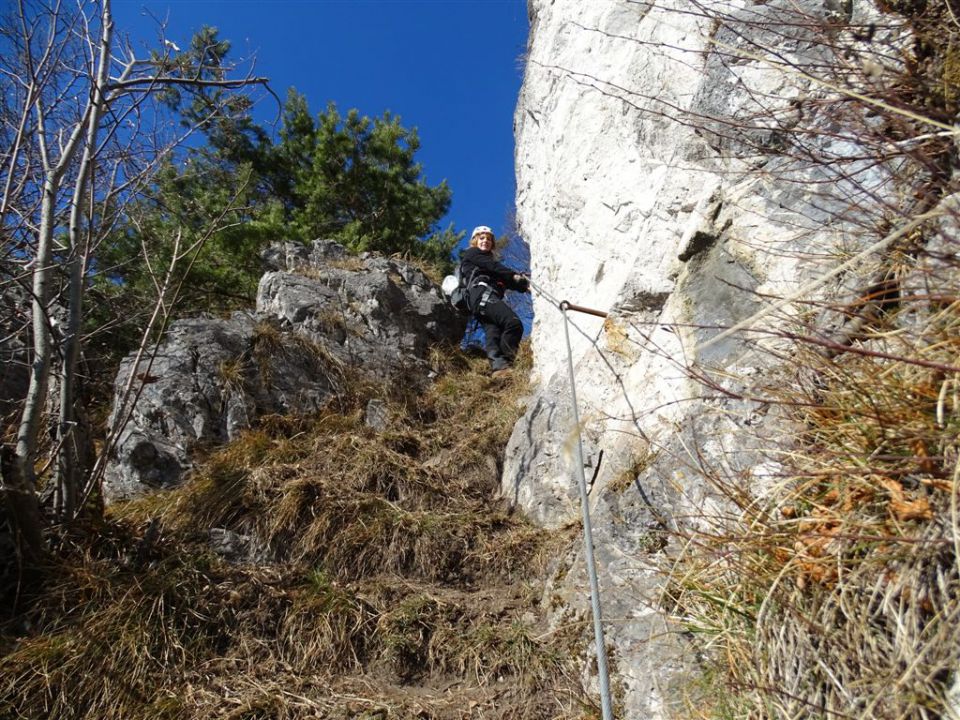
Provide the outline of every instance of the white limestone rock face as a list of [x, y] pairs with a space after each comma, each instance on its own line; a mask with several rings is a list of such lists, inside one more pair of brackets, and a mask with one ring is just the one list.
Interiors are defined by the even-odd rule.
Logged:
[[[654, 559], [682, 527], [706, 521], [723, 508], [704, 476], [712, 471], [737, 482], [762, 483], [773, 471], [763, 452], [767, 437], [785, 430], [783, 417], [758, 402], [735, 398], [746, 388], [775, 382], [780, 369], [771, 352], [777, 341], [746, 342], [743, 334], [706, 344], [721, 331], [767, 308], [771, 297], [789, 297], [836, 265], [836, 258], [873, 242], [855, 222], [845, 222], [850, 194], [859, 187], [890, 195], [891, 168], [856, 165], [857, 145], [841, 135], [813, 136], [811, 150], [842, 160], [843, 173], [780, 150], [784, 134], [799, 121], [799, 99], [828, 98], [830, 91], [781, 66], [820, 62], [825, 52], [803, 23], [773, 29], [762, 20], [781, 20], [797, 8], [814, 20], [832, 13], [866, 21], [874, 11], [867, 3], [781, 0], [759, 3], [724, 0], [686, 1], [530, 0], [531, 33], [525, 77], [515, 116], [518, 225], [531, 250], [532, 276], [537, 288], [533, 334], [535, 392], [509, 443], [502, 494], [543, 525], [560, 526], [578, 518], [580, 508], [572, 462], [574, 444], [563, 316], [556, 306], [562, 299], [609, 313], [606, 319], [571, 313], [570, 337], [574, 359], [587, 479], [596, 478], [590, 495], [612, 670], [622, 692], [624, 717], [666, 718], [692, 670], [687, 652], [661, 608], [662, 577], [654, 571]], [[587, 612], [583, 559], [577, 556], [550, 593], [561, 623]], [[820, 283], [806, 298], [836, 297], [851, 290], [842, 282]], [[789, 304], [758, 323], [759, 329], [779, 326], [799, 309]]]

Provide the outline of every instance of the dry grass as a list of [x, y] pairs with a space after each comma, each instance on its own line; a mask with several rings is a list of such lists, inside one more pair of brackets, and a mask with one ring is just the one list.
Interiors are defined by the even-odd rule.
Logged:
[[[0, 661], [0, 718], [386, 718], [582, 717], [590, 710], [579, 701], [566, 640], [543, 632], [531, 583], [566, 538], [553, 536], [507, 514], [494, 497], [501, 451], [520, 409], [515, 400], [523, 390], [522, 371], [508, 383], [491, 380], [481, 362], [438, 352], [432, 361], [441, 378], [421, 396], [399, 383], [378, 386], [352, 378], [326, 411], [313, 418], [265, 417], [259, 427], [209, 457], [185, 486], [112, 509], [109, 525], [66, 545], [49, 583], [28, 609], [4, 627], [5, 654]], [[229, 564], [208, 550], [208, 529], [224, 528], [256, 537], [272, 564]], [[387, 402], [391, 425], [379, 433], [363, 424], [363, 409], [370, 396]]]
[[[733, 522], [714, 521], [712, 529], [688, 535], [682, 556], [672, 569], [668, 603], [687, 628], [698, 635], [721, 670], [692, 700], [700, 717], [775, 718], [813, 717], [927, 719], [947, 716], [948, 695], [960, 668], [960, 538], [958, 534], [957, 495], [960, 418], [956, 372], [946, 369], [960, 365], [960, 304], [918, 296], [902, 298], [897, 308], [883, 315], [847, 352], [832, 358], [801, 342], [795, 349], [798, 370], [778, 395], [799, 431], [791, 447], [770, 448], [770, 457], [780, 466], [780, 478], [773, 488], [750, 488], [750, 477], [713, 479], [737, 516]], [[957, 280], [955, 268], [940, 267], [939, 279]]]
[[335, 390], [349, 383], [348, 373], [342, 361], [321, 344], [296, 333], [284, 333], [272, 322], [260, 321], [254, 329], [251, 352], [253, 361], [257, 364], [260, 375], [264, 382], [270, 382], [275, 372], [274, 366], [277, 358], [297, 358], [306, 359], [312, 372], [326, 377]]

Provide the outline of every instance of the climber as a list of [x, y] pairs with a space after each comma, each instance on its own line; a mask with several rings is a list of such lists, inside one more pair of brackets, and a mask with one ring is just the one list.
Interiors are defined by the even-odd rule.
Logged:
[[468, 307], [471, 313], [483, 326], [485, 337], [485, 350], [495, 376], [508, 370], [516, 355], [523, 332], [523, 326], [517, 315], [503, 300], [505, 289], [529, 292], [529, 279], [522, 274], [500, 263], [492, 254], [496, 244], [494, 233], [488, 226], [477, 226], [472, 232], [470, 246], [462, 255], [460, 273], [468, 285]]

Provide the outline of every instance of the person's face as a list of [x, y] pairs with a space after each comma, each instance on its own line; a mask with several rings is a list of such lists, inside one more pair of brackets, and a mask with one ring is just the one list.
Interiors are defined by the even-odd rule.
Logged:
[[492, 251], [494, 244], [494, 239], [491, 233], [482, 233], [477, 236], [477, 248], [483, 252], [488, 252]]

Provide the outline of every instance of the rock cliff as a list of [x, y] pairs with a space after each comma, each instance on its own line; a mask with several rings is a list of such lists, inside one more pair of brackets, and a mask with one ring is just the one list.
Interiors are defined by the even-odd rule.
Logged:
[[[443, 298], [439, 288], [413, 265], [369, 254], [351, 258], [340, 245], [319, 240], [310, 247], [292, 244], [275, 245], [264, 252], [268, 272], [261, 278], [254, 312], [239, 312], [228, 318], [194, 318], [175, 321], [154, 355], [130, 356], [123, 362], [116, 380], [112, 425], [121, 413], [129, 413], [105, 476], [105, 493], [110, 500], [134, 496], [148, 489], [175, 485], [190, 466], [192, 452], [231, 441], [267, 414], [312, 414], [343, 389], [346, 373], [362, 373], [381, 381], [400, 374], [413, 383], [425, 380], [430, 349], [439, 343], [455, 344], [463, 334], [464, 321]], [[123, 410], [128, 388], [142, 387], [133, 410]]]
[[[865, 92], [896, 68], [908, 32], [896, 17], [880, 15], [870, 3], [811, 0], [757, 2], [718, 1], [530, 0], [531, 31], [523, 85], [515, 115], [518, 225], [531, 250], [533, 280], [538, 284], [532, 340], [538, 389], [511, 438], [502, 492], [540, 522], [553, 527], [577, 521], [580, 506], [571, 461], [572, 427], [563, 320], [556, 303], [565, 300], [608, 313], [606, 319], [569, 313], [587, 476], [595, 479], [590, 496], [608, 645], [626, 717], [667, 718], [690, 676], [690, 651], [665, 615], [658, 561], [682, 527], [715, 518], [725, 509], [707, 479], [718, 474], [759, 493], [778, 470], [761, 449], [787, 436], [786, 418], [775, 406], [751, 398], [751, 389], [777, 384], [785, 346], [775, 333], [804, 316], [825, 335], [842, 330], [844, 320], [816, 303], [847, 300], [861, 292], [877, 263], [863, 259], [845, 273], [829, 273], [881, 236], [879, 220], [918, 210], [902, 193], [910, 162], [877, 157], [868, 116], [841, 118], [833, 111], [846, 98], [827, 82], [812, 79], [839, 57], [860, 73], [849, 84]], [[578, 554], [563, 561], [564, 570], [548, 594], [559, 623], [587, 614], [584, 559]], [[887, 49], [885, 65], [869, 66], [863, 51], [871, 42]], [[761, 314], [747, 331], [723, 337], [720, 332]], [[800, 294], [806, 305], [774, 302]], [[867, 39], [850, 28], [871, 28]]]

